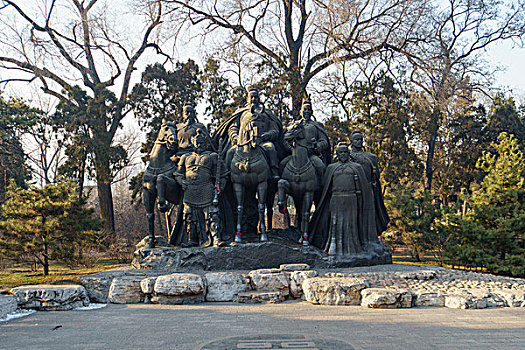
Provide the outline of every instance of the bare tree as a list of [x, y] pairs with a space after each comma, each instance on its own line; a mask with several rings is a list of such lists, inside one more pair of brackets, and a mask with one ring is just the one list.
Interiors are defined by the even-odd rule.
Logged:
[[53, 96], [72, 108], [84, 114], [79, 123], [88, 128], [89, 148], [95, 169], [101, 216], [108, 231], [114, 230], [114, 218], [111, 185], [114, 175], [111, 170], [113, 158], [112, 142], [123, 118], [130, 112], [127, 103], [130, 81], [138, 60], [149, 47], [162, 55], [156, 34], [161, 23], [162, 1], [149, 1], [146, 5], [136, 8], [137, 12], [131, 20], [135, 22], [134, 28], [142, 27], [138, 43], [126, 36], [126, 27], [119, 33], [117, 23], [123, 20], [122, 3], [112, 4], [119, 7], [114, 14], [109, 2], [94, 0], [9, 1], [0, 0], [0, 24], [2, 28], [0, 36], [0, 67], [6, 72], [16, 73], [0, 81], [4, 83], [16, 81], [39, 82], [44, 92]]
[[438, 3], [435, 11], [429, 13], [428, 24], [428, 40], [417, 43], [411, 52], [405, 52], [410, 66], [407, 83], [412, 83], [424, 98], [419, 100], [429, 112], [424, 122], [425, 134], [423, 140], [426, 144], [426, 158], [425, 165], [426, 189], [431, 191], [435, 165], [436, 144], [449, 106], [453, 106], [455, 99], [470, 95], [474, 91], [487, 92], [496, 69], [487, 65], [483, 57], [485, 50], [495, 42], [511, 39], [521, 39], [525, 32], [525, 21], [523, 16], [524, 0], [502, 2], [498, 0], [448, 0]]
[[[179, 31], [187, 26], [200, 25], [204, 38], [220, 30], [226, 30], [227, 40], [221, 40], [222, 46], [234, 46], [237, 52], [247, 52], [249, 57], [257, 57], [267, 60], [279, 70], [284, 70], [292, 98], [292, 107], [294, 114], [298, 113], [306, 88], [313, 78], [338, 62], [351, 61], [369, 57], [386, 50], [403, 51], [415, 41], [419, 20], [426, 11], [426, 1], [414, 0], [241, 0], [234, 1], [218, 0], [211, 1], [192, 0], [161, 0], [168, 5], [171, 18]], [[241, 53], [238, 57], [249, 58]]]

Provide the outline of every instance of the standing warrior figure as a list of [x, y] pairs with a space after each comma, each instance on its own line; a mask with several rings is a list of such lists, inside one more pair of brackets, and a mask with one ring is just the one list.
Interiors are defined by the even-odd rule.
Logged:
[[348, 145], [344, 143], [338, 143], [336, 150], [337, 162], [329, 165], [326, 170], [321, 200], [312, 220], [312, 244], [326, 251], [329, 255], [350, 256], [361, 252], [366, 244], [378, 240], [375, 230], [374, 209], [371, 199], [371, 192], [363, 168], [358, 164], [350, 161]]
[[[217, 153], [209, 151], [209, 144], [207, 136], [197, 128], [195, 135], [191, 137], [193, 152], [182, 155], [179, 161], [178, 168], [174, 174], [175, 178], [181, 185], [184, 191], [184, 216], [189, 232], [189, 241], [188, 246], [197, 246], [208, 239], [207, 246], [221, 246], [225, 243], [220, 239], [219, 227], [218, 202], [214, 200], [216, 191], [215, 187], [216, 181], [215, 177], [217, 168], [218, 157]], [[210, 232], [211, 238], [208, 237], [207, 231]]]
[[[227, 134], [232, 146], [240, 145], [249, 142], [248, 135], [239, 134], [241, 130], [248, 130], [252, 128], [245, 128], [245, 124], [251, 120], [251, 114], [258, 114], [261, 118], [259, 119], [257, 132], [260, 136], [262, 142], [260, 145], [270, 166], [272, 178], [275, 180], [279, 179], [278, 170], [279, 160], [276, 145], [282, 138], [283, 131], [281, 123], [277, 117], [261, 103], [258, 89], [252, 87], [248, 93], [246, 106], [235, 111], [231, 117], [219, 125], [216, 133], [219, 138], [224, 138]], [[226, 164], [230, 164], [236, 149], [232, 148], [226, 153]], [[248, 114], [248, 118], [243, 117]]]
[[352, 161], [360, 164], [363, 168], [372, 191], [373, 200], [375, 211], [376, 230], [378, 237], [385, 231], [390, 220], [384, 204], [384, 200], [380, 180], [380, 171], [378, 163], [378, 159], [376, 155], [363, 150], [363, 134], [359, 131], [353, 131], [351, 134], [351, 149], [350, 157]]

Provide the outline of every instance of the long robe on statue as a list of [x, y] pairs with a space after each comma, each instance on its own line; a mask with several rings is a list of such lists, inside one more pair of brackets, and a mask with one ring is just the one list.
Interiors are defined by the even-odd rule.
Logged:
[[380, 179], [380, 173], [377, 156], [372, 153], [364, 151], [358, 152], [353, 149], [350, 155], [351, 160], [362, 165], [366, 175], [368, 183], [371, 188], [374, 202], [376, 227], [376, 231], [378, 236], [385, 231], [390, 220], [384, 203], [384, 199]]
[[321, 199], [312, 218], [309, 235], [311, 244], [328, 252], [333, 238], [336, 243], [337, 255], [352, 255], [361, 252], [366, 244], [377, 241], [374, 205], [371, 200], [373, 196], [367, 182], [363, 168], [359, 164], [350, 161], [346, 162], [337, 162], [328, 166], [325, 175]]

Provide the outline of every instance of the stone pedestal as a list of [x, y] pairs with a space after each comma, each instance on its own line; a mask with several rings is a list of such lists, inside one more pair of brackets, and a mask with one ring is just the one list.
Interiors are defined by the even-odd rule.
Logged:
[[312, 246], [304, 247], [293, 242], [282, 240], [275, 240], [270, 242], [258, 243], [245, 243], [224, 247], [204, 248], [200, 247], [192, 248], [180, 248], [160, 247], [151, 249], [141, 248], [135, 252], [132, 266], [136, 269], [164, 269], [181, 271], [204, 270], [247, 270], [267, 268], [274, 268], [283, 264], [296, 264], [305, 263], [314, 268], [346, 267], [367, 266], [381, 264], [387, 264], [392, 262], [391, 254], [382, 243], [372, 244], [368, 246], [366, 251], [355, 256], [339, 257], [329, 257], [322, 251]]

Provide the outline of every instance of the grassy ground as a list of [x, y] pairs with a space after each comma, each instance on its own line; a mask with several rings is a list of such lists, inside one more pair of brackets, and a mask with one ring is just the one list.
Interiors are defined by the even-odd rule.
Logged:
[[[430, 254], [421, 257], [419, 262], [414, 259], [407, 250], [397, 248], [392, 254], [393, 263], [412, 265], [423, 266], [440, 266], [439, 263], [432, 254], [428, 253]], [[444, 267], [448, 267], [445, 264]]]
[[66, 266], [58, 264], [52, 264], [50, 267], [50, 272], [48, 276], [43, 276], [42, 271], [32, 271], [28, 266], [17, 266], [0, 270], [0, 289], [8, 289], [22, 285], [43, 284], [78, 284], [81, 276], [84, 275], [98, 272], [121, 266], [127, 266], [130, 264], [123, 264], [113, 260], [102, 260], [93, 267], [89, 268], [80, 267], [76, 268], [69, 268]]
[[[89, 268], [69, 268], [66, 266], [58, 264], [52, 264], [50, 267], [50, 276], [43, 276], [42, 271], [33, 271], [27, 266], [17, 266], [0, 271], [0, 289], [8, 289], [22, 285], [39, 284], [62, 284], [79, 283], [80, 276], [111, 269], [116, 267], [125, 266], [129, 266], [129, 264], [123, 264], [113, 260], [102, 260], [93, 267]], [[432, 254], [421, 257], [421, 261], [419, 262], [412, 258], [407, 250], [397, 249], [393, 253], [393, 263], [423, 266], [439, 266], [439, 263]], [[444, 267], [451, 268], [450, 265], [445, 264]]]

